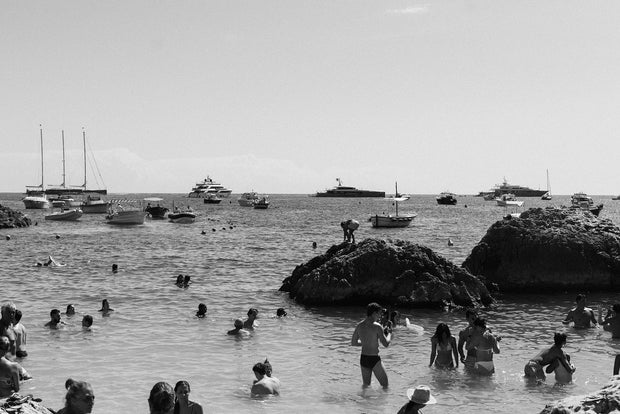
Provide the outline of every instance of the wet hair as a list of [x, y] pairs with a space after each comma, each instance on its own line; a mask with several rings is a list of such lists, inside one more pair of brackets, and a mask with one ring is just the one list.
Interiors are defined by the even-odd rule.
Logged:
[[155, 384], [151, 390], [148, 400], [150, 406], [151, 414], [165, 414], [170, 412], [174, 408], [176, 397], [174, 390], [170, 384], [162, 381]]
[[578, 294], [576, 297], [575, 302], [577, 302], [577, 303], [585, 299], [586, 299], [586, 295], [584, 294]]
[[205, 314], [207, 311], [207, 305], [203, 303], [200, 303], [198, 306], [198, 311], [201, 312], [202, 312], [203, 309]]
[[22, 314], [21, 310], [16, 309], [15, 314], [15, 322], [17, 323], [21, 320], [22, 316]]
[[90, 315], [85, 315], [82, 320], [88, 322], [88, 326], [91, 326], [93, 323], [93, 317]]
[[179, 284], [183, 283], [183, 281], [184, 279], [182, 274], [180, 274], [177, 276], [176, 283]]
[[254, 365], [252, 369], [255, 372], [260, 374], [261, 375], [266, 375], [266, 373], [267, 371], [264, 363], [259, 362]]
[[50, 312], [50, 316], [52, 316], [56, 313], [60, 314], [60, 311], [57, 309], [52, 309]]
[[384, 310], [384, 308], [382, 306], [375, 302], [373, 302], [367, 305], [367, 316], [371, 316], [373, 313], [378, 312], [383, 312]]
[[444, 332], [447, 336], [449, 341], [451, 334], [451, 333], [447, 324], [443, 323], [439, 323], [437, 326], [435, 334], [433, 336], [437, 341], [441, 342], [443, 340], [443, 336]]
[[556, 346], [560, 346], [566, 343], [567, 339], [567, 335], [564, 333], [560, 333], [556, 332], [554, 335], [554, 343]]
[[191, 276], [187, 275], [185, 275], [184, 279], [184, 283], [186, 283], [186, 284], [190, 282]]
[[474, 316], [476, 319], [478, 316], [476, 310], [472, 309], [467, 309], [465, 313], [466, 320], [470, 318], [470, 316]]
[[234, 327], [239, 329], [243, 328], [243, 321], [240, 319], [236, 319], [234, 322]]
[[66, 313], [69, 314], [70, 314], [71, 311], [75, 312], [75, 309], [73, 305], [72, 304], [68, 304], [66, 309]]
[[284, 308], [278, 308], [276, 314], [278, 317], [282, 317], [287, 316], [287, 313]]
[[174, 389], [175, 393], [176, 393], [181, 386], [186, 386], [189, 393], [190, 391], [191, 393], [190, 385], [187, 381], [183, 380], [176, 382]]
[[2, 352], [3, 350], [5, 354], [10, 348], [10, 341], [8, 337], [6, 336], [0, 336], [0, 349]]
[[254, 313], [256, 317], [258, 314], [258, 310], [255, 308], [250, 308], [247, 313], [248, 317], [249, 316], [253, 313]]
[[73, 378], [68, 378], [65, 383], [65, 388], [67, 389], [67, 393], [65, 399], [65, 407], [70, 407], [71, 405], [70, 401], [75, 398], [80, 394], [85, 394], [87, 391], [92, 390], [92, 386], [88, 382], [84, 381], [78, 381], [71, 379]]
[[474, 320], [473, 324], [474, 326], [478, 326], [484, 328], [482, 329], [486, 329], [487, 328], [486, 323], [486, 319], [478, 317]]
[[268, 360], [267, 357], [263, 363], [263, 364], [265, 368], [265, 374], [266, 376], [271, 377], [272, 371], [272, 366]]

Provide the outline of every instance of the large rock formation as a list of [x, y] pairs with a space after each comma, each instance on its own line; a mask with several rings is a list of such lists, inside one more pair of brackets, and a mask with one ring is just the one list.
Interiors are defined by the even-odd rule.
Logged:
[[23, 227], [27, 227], [31, 225], [31, 220], [29, 218], [19, 211], [13, 210], [10, 208], [0, 205], [0, 228], [8, 228]]
[[609, 384], [604, 387], [599, 391], [593, 394], [585, 396], [575, 396], [566, 398], [549, 404], [542, 410], [540, 414], [567, 414], [571, 413], [592, 414], [597, 414], [620, 413], [620, 376], [614, 376]]
[[35, 399], [31, 396], [24, 396], [17, 393], [14, 393], [11, 397], [0, 400], [0, 414], [53, 414], [54, 412], [43, 406], [40, 399]]
[[501, 291], [523, 292], [532, 291], [540, 292], [544, 289], [579, 290], [620, 290], [620, 229], [609, 220], [599, 218], [586, 211], [567, 208], [537, 208], [523, 212], [519, 218], [507, 218], [492, 225], [462, 265], [473, 274], [484, 276], [489, 283], [496, 283]]
[[296, 267], [291, 276], [285, 279], [280, 290], [287, 292], [298, 302], [306, 304], [365, 304], [371, 301], [377, 301], [385, 305], [396, 305], [408, 307], [437, 307], [449, 305], [466, 306], [489, 305], [494, 301], [482, 281], [465, 270], [456, 266], [426, 247], [399, 240], [387, 240], [367, 239], [357, 244], [344, 243], [332, 246], [326, 253]]

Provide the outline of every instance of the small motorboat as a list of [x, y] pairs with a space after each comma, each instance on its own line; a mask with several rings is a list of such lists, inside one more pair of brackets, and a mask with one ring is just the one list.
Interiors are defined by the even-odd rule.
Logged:
[[203, 200], [204, 203], [207, 204], [219, 204], [222, 200], [218, 195], [210, 193], [209, 193], [207, 194], [206, 194]]
[[110, 209], [106, 218], [108, 224], [127, 225], [139, 225], [144, 224], [146, 217], [149, 213], [135, 206], [135, 200], [123, 200], [123, 202], [129, 204], [125, 205], [118, 203], [115, 207]]
[[82, 210], [77, 208], [72, 209], [62, 209], [61, 211], [55, 212], [45, 216], [45, 220], [64, 221], [75, 221], [81, 218], [82, 214], [83, 214]]
[[437, 195], [436, 200], [439, 205], [456, 205], [457, 203], [457, 199], [455, 194], [453, 193], [447, 192], [442, 192], [438, 197]]
[[263, 196], [253, 203], [253, 208], [256, 209], [266, 209], [268, 208], [270, 203], [268, 199], [268, 196]]
[[185, 210], [181, 210], [173, 204], [173, 212], [169, 213], [168, 216], [169, 221], [182, 224], [187, 224], [194, 223], [197, 215], [193, 212], [189, 206]]
[[515, 195], [510, 193], [506, 193], [508, 194], [503, 194], [499, 197], [495, 199], [496, 202], [498, 206], [506, 207], [511, 206], [516, 206], [520, 207], [522, 206], [524, 202], [516, 199]]
[[237, 200], [239, 205], [243, 207], [252, 207], [254, 203], [255, 202], [259, 200], [259, 197], [257, 193], [253, 191], [245, 193], [244, 193], [240, 196], [238, 200]]
[[86, 198], [82, 203], [80, 207], [84, 214], [103, 214], [107, 213], [110, 207], [110, 202], [106, 201], [101, 198], [99, 194], [88, 194]]
[[[162, 198], [154, 197], [150, 197], [143, 200], [147, 202], [147, 205], [144, 210], [145, 211], [150, 214], [151, 218], [156, 219], [164, 219], [166, 214], [169, 210], [168, 208], [160, 205], [163, 200]], [[157, 203], [154, 205], [150, 204], [152, 203]]]
[[574, 193], [571, 197], [571, 207], [573, 208], [580, 209], [585, 211], [589, 211], [596, 216], [598, 216], [603, 208], [603, 203], [595, 205], [593, 199], [584, 192]]

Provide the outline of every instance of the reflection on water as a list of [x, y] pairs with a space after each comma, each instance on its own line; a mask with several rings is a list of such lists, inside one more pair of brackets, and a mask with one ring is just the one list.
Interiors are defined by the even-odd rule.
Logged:
[[[385, 205], [384, 200], [332, 200], [293, 196], [272, 196], [272, 205], [265, 211], [242, 208], [231, 202], [209, 207], [187, 199], [200, 215], [194, 225], [177, 225], [162, 221], [148, 221], [144, 226], [129, 228], [108, 226], [99, 215], [85, 215], [79, 223], [44, 222], [42, 212], [27, 211], [39, 224], [28, 229], [0, 230], [3, 258], [0, 264], [3, 286], [2, 300], [12, 299], [24, 313], [23, 322], [28, 330], [28, 356], [22, 363], [35, 378], [23, 384], [23, 390], [41, 397], [54, 410], [63, 406], [65, 380], [69, 377], [91, 381], [97, 397], [93, 413], [126, 413], [128, 408], [146, 413], [148, 392], [156, 381], [190, 381], [193, 399], [201, 402], [208, 412], [264, 413], [317, 412], [344, 413], [395, 413], [406, 401], [405, 389], [421, 384], [430, 385], [439, 403], [428, 412], [512, 413], [518, 400], [519, 412], [538, 412], [551, 400], [598, 389], [611, 375], [614, 355], [620, 351], [620, 342], [610, 340], [609, 333], [598, 330], [576, 331], [559, 323], [574, 302], [574, 295], [558, 292], [551, 296], [502, 297], [497, 307], [484, 313], [494, 331], [502, 336], [501, 353], [495, 357], [496, 373], [490, 377], [471, 376], [461, 370], [444, 371], [429, 367], [430, 337], [438, 323], [447, 322], [455, 336], [465, 325], [464, 314], [402, 309], [404, 317], [425, 328], [423, 335], [398, 326], [391, 347], [381, 350], [391, 386], [385, 392], [373, 381], [373, 387], [362, 391], [358, 348], [349, 345], [354, 325], [365, 316], [365, 308], [302, 307], [277, 290], [293, 269], [341, 240], [340, 220], [356, 217], [362, 225], [355, 235], [359, 241], [367, 237], [398, 238], [426, 245], [459, 265], [493, 222], [501, 218], [503, 210], [474, 197], [460, 197], [458, 206], [436, 206], [434, 196], [415, 197], [401, 206], [401, 211], [419, 213], [411, 227], [403, 229], [372, 229], [365, 218]], [[523, 380], [523, 365], [543, 347], [550, 346], [555, 330], [568, 333], [567, 350], [577, 368], [573, 384], [558, 387], [552, 379], [535, 386]], [[249, 398], [253, 364], [268, 357], [273, 365], [274, 375], [282, 381], [282, 395], [276, 398]], [[259, 308], [259, 326], [247, 340], [226, 335], [235, 318], [244, 318], [249, 307]], [[76, 316], [62, 317], [68, 326], [55, 332], [43, 328], [52, 308], [65, 309], [68, 303], [75, 304]], [[60, 268], [38, 268], [33, 265], [50, 254], [68, 266]], [[617, 299], [611, 295], [589, 295], [590, 304], [608, 306]], [[185, 290], [173, 285], [177, 274], [191, 275], [192, 285]], [[80, 320], [87, 312], [95, 318], [92, 332], [81, 331]], [[602, 215], [618, 223], [618, 209], [608, 201]], [[3, 197], [1, 204], [20, 209], [19, 194]], [[107, 298], [115, 311], [105, 318], [99, 311], [102, 298]], [[208, 304], [208, 316], [201, 320], [193, 317], [200, 302]], [[277, 308], [286, 307], [289, 316], [282, 320], [274, 317]], [[118, 274], [111, 273], [111, 263], [119, 264]], [[525, 203], [544, 205], [540, 200], [529, 200]], [[454, 240], [454, 246], [447, 246], [447, 238]]]

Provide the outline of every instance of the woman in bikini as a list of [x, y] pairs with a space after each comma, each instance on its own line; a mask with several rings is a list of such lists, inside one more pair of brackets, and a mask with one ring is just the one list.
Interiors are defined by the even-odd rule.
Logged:
[[203, 410], [200, 404], [189, 400], [190, 388], [190, 384], [186, 381], [178, 381], [175, 386], [176, 401], [174, 409], [174, 414], [203, 414]]
[[486, 320], [482, 318], [476, 318], [473, 323], [474, 328], [470, 338], [467, 342], [466, 348], [468, 351], [475, 350], [476, 354], [476, 362], [474, 363], [473, 372], [484, 375], [494, 374], [493, 353], [500, 353], [500, 351], [497, 338], [486, 328]]
[[443, 368], [452, 369], [458, 367], [458, 360], [459, 362], [457, 347], [456, 338], [451, 335], [449, 328], [445, 323], [441, 323], [437, 326], [435, 334], [431, 338], [431, 343], [432, 347], [429, 366], [432, 366], [434, 362], [437, 368]]

